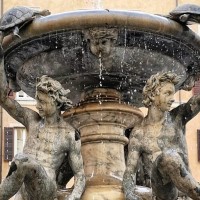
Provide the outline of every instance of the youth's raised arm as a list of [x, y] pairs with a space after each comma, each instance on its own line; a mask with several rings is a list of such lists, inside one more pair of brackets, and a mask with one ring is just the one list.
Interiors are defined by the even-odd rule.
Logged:
[[0, 46], [0, 105], [15, 119], [21, 123], [26, 127], [28, 126], [28, 119], [33, 116], [35, 115], [36, 117], [37, 113], [36, 112], [31, 110], [27, 108], [22, 107], [17, 101], [9, 98], [7, 92], [7, 81], [4, 68], [4, 56], [2, 48]]
[[176, 118], [177, 117], [181, 118], [181, 119], [183, 123], [184, 124], [185, 124], [198, 114], [200, 110], [200, 94], [198, 95], [194, 95], [196, 96], [191, 97], [187, 103], [182, 104], [179, 106], [175, 108], [171, 111], [172, 115]]

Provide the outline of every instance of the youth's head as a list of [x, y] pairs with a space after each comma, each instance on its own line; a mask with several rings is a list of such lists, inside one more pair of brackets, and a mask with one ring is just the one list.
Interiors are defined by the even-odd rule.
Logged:
[[162, 73], [158, 73], [154, 75], [153, 75], [148, 79], [144, 88], [143, 89], [143, 104], [147, 107], [151, 107], [149, 106], [154, 105], [160, 108], [161, 110], [166, 111], [170, 109], [172, 102], [173, 104], [173, 99], [175, 91], [175, 87], [174, 86], [179, 82], [179, 78], [175, 73], [169, 72], [166, 72]]
[[[72, 107], [72, 101], [67, 98], [68, 93], [70, 92], [69, 90], [65, 90], [59, 82], [45, 75], [41, 76], [43, 77], [37, 78], [36, 89], [36, 94], [37, 106], [38, 110], [42, 112], [44, 111], [43, 109], [53, 109], [53, 107], [51, 106], [55, 105], [55, 109], [59, 109], [59, 111], [63, 111], [70, 107]], [[44, 105], [45, 103], [46, 105], [45, 107]], [[43, 104], [43, 108], [42, 107]]]

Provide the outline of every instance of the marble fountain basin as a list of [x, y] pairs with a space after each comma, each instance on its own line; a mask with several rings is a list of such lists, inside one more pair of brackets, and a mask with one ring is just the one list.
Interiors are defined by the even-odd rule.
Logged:
[[3, 46], [5, 50], [5, 68], [10, 86], [14, 91], [22, 90], [32, 97], [35, 95], [35, 83], [36, 77], [46, 74], [60, 81], [65, 88], [69, 88], [71, 91], [70, 97], [75, 104], [81, 101], [81, 93], [90, 89], [99, 87], [116, 89], [121, 93], [123, 101], [128, 102], [138, 107], [142, 105], [141, 97], [141, 92], [146, 80], [153, 74], [162, 71], [173, 71], [182, 77], [176, 89], [180, 89], [186, 81], [199, 72], [200, 58], [199, 60], [200, 53], [199, 49], [200, 43], [200, 38], [186, 26], [182, 26], [176, 22], [164, 17], [136, 11], [94, 10], [80, 10], [78, 11], [68, 12], [37, 18], [31, 23], [28, 24], [21, 29], [19, 34], [22, 38], [16, 38], [9, 36], [4, 39]]

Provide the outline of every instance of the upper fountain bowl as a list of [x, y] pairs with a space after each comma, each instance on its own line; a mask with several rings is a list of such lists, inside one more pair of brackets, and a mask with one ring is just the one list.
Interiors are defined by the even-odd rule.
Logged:
[[162, 71], [171, 71], [176, 73], [182, 77], [176, 89], [178, 89], [194, 77], [200, 70], [200, 38], [186, 26], [184, 26], [174, 21], [161, 16], [135, 11], [92, 10], [80, 10], [82, 11], [69, 12], [37, 18], [33, 22], [28, 24], [21, 29], [19, 34], [22, 38], [13, 38], [10, 36], [4, 39], [3, 46], [5, 50], [5, 69], [11, 88], [16, 91], [21, 89], [31, 96], [35, 97], [35, 83], [36, 77], [46, 74], [60, 81], [63, 86], [71, 90], [70, 98], [76, 103], [80, 101], [80, 93], [87, 90], [98, 87], [117, 89], [122, 95], [123, 101], [132, 103], [137, 106], [141, 106], [141, 92], [146, 80], [153, 74]]

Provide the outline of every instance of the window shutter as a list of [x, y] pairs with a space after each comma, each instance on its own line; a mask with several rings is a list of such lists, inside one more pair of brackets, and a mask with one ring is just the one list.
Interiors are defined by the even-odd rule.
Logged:
[[195, 86], [193, 88], [193, 94], [196, 95], [200, 94], [200, 80], [199, 80], [195, 82]]
[[14, 128], [6, 127], [4, 127], [4, 160], [11, 161], [14, 156]]

